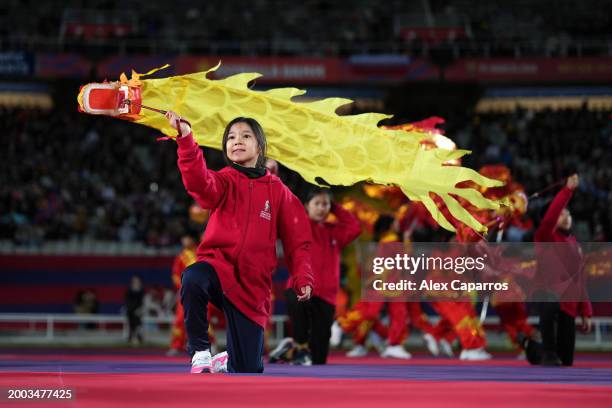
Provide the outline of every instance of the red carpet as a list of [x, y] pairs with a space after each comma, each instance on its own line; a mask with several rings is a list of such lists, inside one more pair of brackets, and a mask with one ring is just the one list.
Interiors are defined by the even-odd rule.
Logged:
[[[313, 408], [321, 406], [348, 407], [416, 406], [421, 407], [471, 407], [480, 406], [503, 407], [531, 406], [544, 407], [610, 407], [612, 403], [612, 387], [576, 386], [564, 384], [543, 384], [480, 382], [457, 382], [377, 380], [345, 380], [302, 378], [279, 378], [271, 377], [210, 375], [194, 376], [186, 374], [67, 374], [46, 373], [42, 374], [4, 373], [0, 375], [0, 387], [34, 388], [39, 387], [64, 387], [76, 390], [76, 400], [69, 404], [53, 403], [53, 407], [68, 406], [103, 407], [113, 406], [150, 407], [190, 407], [199, 406], [246, 407], [261, 407], [284, 406]], [[18, 407], [41, 406], [40, 402], [30, 404], [20, 403]]]
[[[0, 356], [0, 389], [4, 395], [8, 389], [71, 388], [77, 399], [66, 403], [48, 402], [19, 402], [16, 407], [124, 407], [141, 407], [164, 408], [203, 406], [238, 407], [369, 407], [499, 407], [612, 407], [612, 356], [608, 354], [579, 354], [574, 368], [533, 367], [511, 355], [500, 355], [487, 362], [464, 362], [453, 359], [436, 359], [417, 353], [414, 359], [406, 361], [379, 358], [372, 355], [364, 358], [350, 359], [339, 353], [332, 354], [328, 366], [301, 367], [288, 365], [267, 365], [263, 375], [188, 375], [189, 361], [186, 356], [170, 358], [163, 356], [163, 351], [35, 349], [5, 349]], [[6, 405], [6, 395], [0, 396], [0, 408]]]

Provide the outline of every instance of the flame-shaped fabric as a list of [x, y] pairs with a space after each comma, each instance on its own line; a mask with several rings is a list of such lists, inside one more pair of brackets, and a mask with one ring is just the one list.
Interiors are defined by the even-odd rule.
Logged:
[[[353, 101], [341, 98], [329, 98], [313, 102], [295, 102], [291, 99], [306, 92], [295, 88], [283, 88], [264, 91], [249, 90], [248, 83], [262, 75], [255, 73], [242, 73], [218, 80], [207, 79], [207, 74], [218, 69], [219, 65], [207, 71], [165, 78], [139, 80], [139, 75], [134, 73], [131, 80], [142, 87], [142, 104], [174, 111], [191, 122], [196, 143], [220, 150], [223, 131], [227, 123], [238, 116], [252, 117], [261, 124], [267, 135], [267, 155], [297, 172], [307, 181], [315, 184], [328, 183], [332, 185], [350, 185], [363, 181], [399, 186], [409, 199], [422, 201], [437, 222], [446, 229], [454, 231], [453, 226], [441, 213], [429, 194], [434, 193], [441, 197], [453, 217], [479, 232], [486, 229], [449, 193], [462, 197], [478, 208], [497, 209], [500, 203], [483, 197], [477, 190], [470, 188], [456, 188], [457, 183], [470, 180], [483, 187], [493, 187], [503, 185], [498, 181], [489, 179], [468, 168], [442, 165], [447, 161], [458, 158], [470, 152], [464, 150], [420, 149], [419, 142], [428, 135], [423, 131], [386, 130], [378, 127], [379, 121], [392, 116], [376, 113], [342, 116], [336, 114], [337, 108]], [[170, 137], [176, 134], [162, 115], [144, 109], [136, 122], [159, 130]]]

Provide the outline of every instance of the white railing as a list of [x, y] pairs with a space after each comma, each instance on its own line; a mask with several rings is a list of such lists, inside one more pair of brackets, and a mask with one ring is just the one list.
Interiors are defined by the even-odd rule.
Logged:
[[[55, 339], [55, 325], [58, 323], [69, 323], [80, 324], [95, 323], [99, 324], [99, 329], [105, 330], [107, 325], [120, 324], [124, 339], [128, 337], [128, 321], [126, 316], [120, 315], [80, 314], [24, 314], [17, 313], [13, 314], [0, 314], [0, 322], [11, 323], [27, 323], [30, 330], [34, 330], [37, 323], [45, 323], [45, 340], [52, 343]], [[143, 325], [152, 324], [172, 324], [173, 317], [143, 317]]]
[[[122, 339], [127, 339], [129, 328], [127, 317], [123, 315], [103, 314], [30, 314], [12, 313], [10, 314], [0, 314], [0, 323], [23, 323], [28, 324], [29, 331], [35, 331], [36, 323], [44, 323], [45, 336], [17, 336], [25, 341], [34, 340], [44, 343], [52, 343], [58, 339], [55, 325], [59, 323], [67, 323], [82, 324], [93, 323], [98, 324], [98, 330], [105, 332], [108, 325], [121, 325]], [[284, 315], [274, 315], [270, 319], [274, 326], [274, 341], [278, 341], [284, 337], [284, 324], [289, 318]], [[152, 325], [165, 324], [171, 326], [174, 321], [174, 316], [168, 316], [164, 317], [143, 317], [142, 322], [142, 326], [145, 331]], [[0, 335], [0, 343], [2, 340], [3, 335]]]
[[[34, 340], [38, 343], [51, 344], [61, 338], [57, 336], [55, 325], [59, 323], [68, 323], [81, 324], [94, 323], [98, 324], [97, 331], [91, 330], [92, 334], [108, 333], [106, 329], [106, 325], [121, 325], [121, 341], [128, 338], [128, 322], [126, 316], [120, 315], [96, 315], [74, 314], [28, 314], [14, 313], [12, 314], [0, 314], [0, 323], [27, 323], [30, 331], [35, 331], [36, 323], [44, 323], [44, 337], [39, 333], [35, 336], [26, 336], [22, 334], [11, 336], [15, 345], [19, 340], [26, 342]], [[612, 333], [612, 317], [594, 317], [593, 322], [593, 332], [588, 341], [582, 339], [577, 343], [591, 348], [612, 347], [612, 335], [604, 339], [604, 333]], [[289, 318], [285, 315], [273, 315], [270, 319], [273, 325], [271, 343], [276, 343], [285, 336], [284, 324]], [[162, 324], [171, 326], [174, 320], [172, 316], [165, 317], [143, 317], [143, 329]], [[496, 316], [486, 317], [484, 322], [485, 326], [499, 325], [500, 319]], [[530, 316], [527, 321], [533, 325], [537, 325], [539, 321], [538, 316]], [[433, 324], [437, 323], [439, 316], [429, 318]], [[71, 332], [74, 341], [78, 341], [78, 334]], [[10, 337], [0, 335], [0, 343], [4, 337]]]

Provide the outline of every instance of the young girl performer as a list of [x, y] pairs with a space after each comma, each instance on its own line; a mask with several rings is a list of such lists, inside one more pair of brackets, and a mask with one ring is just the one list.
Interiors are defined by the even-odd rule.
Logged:
[[[194, 140], [189, 123], [173, 112], [167, 112], [167, 117], [172, 127], [178, 130], [178, 164], [186, 190], [202, 208], [212, 210], [205, 233], [197, 251], [197, 261], [183, 271], [181, 295], [184, 309], [189, 352], [192, 356], [192, 373], [213, 372], [263, 373], [264, 329], [271, 310], [271, 275], [277, 262], [275, 247], [277, 235], [282, 239], [299, 302], [308, 300], [312, 294], [313, 284], [310, 255], [311, 235], [308, 218], [300, 202], [276, 176], [272, 176], [264, 167], [266, 146], [265, 133], [255, 119], [239, 117], [228, 123], [223, 135], [222, 146], [228, 166], [217, 172], [208, 170], [201, 150]], [[211, 359], [206, 308], [209, 301], [225, 312], [227, 327], [227, 351]]]
[[[332, 327], [334, 320], [336, 301], [340, 283], [340, 260], [341, 250], [352, 241], [358, 237], [361, 232], [360, 223], [351, 213], [331, 201], [330, 189], [314, 188], [308, 194], [305, 203], [306, 210], [309, 216], [313, 239], [312, 250], [312, 258], [313, 272], [317, 285], [312, 298], [307, 302], [298, 302], [298, 296], [294, 290], [295, 284], [295, 277], [290, 277], [286, 293], [289, 314], [292, 324], [296, 348], [293, 358], [293, 363], [302, 365], [319, 364], [326, 364]], [[325, 222], [331, 210], [337, 219], [335, 223]]]

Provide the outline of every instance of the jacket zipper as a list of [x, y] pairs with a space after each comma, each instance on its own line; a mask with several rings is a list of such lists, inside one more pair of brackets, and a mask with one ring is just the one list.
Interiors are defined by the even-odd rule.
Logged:
[[[236, 263], [235, 266], [236, 271], [238, 271], [238, 260], [243, 248], [246, 238], [250, 221], [251, 215], [252, 198], [253, 182], [249, 180], [249, 196], [248, 205], [247, 218], [244, 231], [242, 235], [242, 239], [239, 247], [236, 253], [235, 260]], [[239, 276], [236, 276], [236, 284], [226, 291], [224, 291], [224, 295], [227, 292], [232, 290], [239, 282]]]

